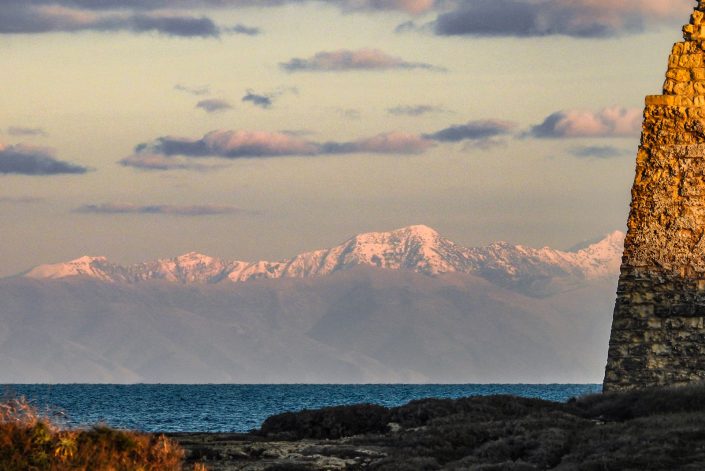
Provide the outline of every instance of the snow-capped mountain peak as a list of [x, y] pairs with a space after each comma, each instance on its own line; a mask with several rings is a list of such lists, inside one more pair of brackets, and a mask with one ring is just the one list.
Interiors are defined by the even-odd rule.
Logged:
[[109, 263], [106, 257], [96, 257], [84, 256], [64, 263], [40, 265], [29, 271], [25, 276], [38, 279], [56, 279], [77, 276], [86, 276], [105, 281], [112, 281], [110, 275], [104, 269]]
[[579, 253], [584, 253], [601, 254], [605, 257], [611, 257], [616, 253], [622, 254], [625, 235], [622, 231], [615, 231], [609, 234], [608, 234], [601, 240], [593, 243], [584, 248], [577, 251]]
[[410, 269], [430, 273], [456, 271], [456, 267], [446, 260], [455, 247], [453, 243], [441, 237], [438, 232], [428, 226], [416, 225], [389, 232], [373, 232], [359, 235], [354, 237], [340, 247], [342, 251], [338, 263], [339, 267], [351, 265], [372, 265], [380, 268], [395, 269]]
[[82, 276], [94, 278], [102, 281], [134, 283], [155, 280], [183, 283], [196, 283], [242, 282], [256, 279], [301, 278], [327, 275], [358, 266], [367, 266], [393, 270], [409, 270], [430, 275], [458, 272], [475, 274], [501, 285], [522, 289], [552, 282], [557, 279], [585, 280], [615, 275], [619, 270], [624, 234], [616, 231], [599, 241], [577, 251], [559, 251], [547, 247], [536, 249], [499, 241], [482, 248], [464, 248], [443, 237], [436, 230], [424, 225], [415, 225], [388, 232], [372, 232], [360, 234], [335, 247], [300, 254], [290, 259], [276, 262], [259, 261], [254, 263], [238, 261], [226, 261], [195, 252], [191, 252], [171, 259], [163, 259], [126, 267], [110, 263], [105, 257], [83, 257], [69, 262], [35, 267], [24, 276], [37, 279], [52, 279]]
[[207, 255], [196, 252], [190, 252], [183, 255], [176, 257], [176, 259], [183, 263], [193, 263], [200, 264], [204, 263], [206, 264], [211, 262], [215, 259]]
[[598, 242], [592, 244], [587, 247], [576, 252], [575, 263], [583, 267], [588, 276], [595, 278], [619, 272], [623, 250], [625, 234], [620, 231], [614, 231]]
[[144, 281], [154, 279], [159, 279], [172, 282], [191, 283], [195, 282], [208, 283], [218, 282], [226, 275], [227, 263], [219, 259], [196, 252], [192, 252], [170, 259], [161, 259], [154, 262], [149, 262], [127, 269], [129, 279]]

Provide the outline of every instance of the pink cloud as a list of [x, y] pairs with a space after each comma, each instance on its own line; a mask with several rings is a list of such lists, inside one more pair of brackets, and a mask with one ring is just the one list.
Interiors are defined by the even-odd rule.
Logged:
[[397, 155], [422, 153], [434, 145], [433, 141], [418, 135], [399, 132], [384, 133], [367, 138], [343, 142], [314, 142], [292, 133], [258, 131], [220, 130], [211, 132], [198, 139], [171, 137], [160, 137], [152, 142], [138, 145], [133, 154], [118, 162], [123, 165], [147, 170], [202, 169], [204, 164], [192, 162], [194, 158], [220, 158], [224, 159], [265, 158], [297, 156], [339, 155], [364, 153]]
[[531, 128], [530, 134], [539, 138], [568, 138], [591, 137], [632, 137], [639, 134], [642, 121], [642, 111], [634, 108], [629, 109], [615, 106], [606, 108], [595, 112], [582, 110], [569, 110], [556, 112], [547, 117], [542, 123]]
[[365, 48], [357, 50], [350, 50], [344, 49], [333, 51], [325, 51], [319, 52], [309, 58], [295, 58], [279, 65], [288, 72], [311, 71], [339, 71], [362, 70], [418, 69], [435, 70], [443, 70], [428, 63], [409, 62], [399, 57], [392, 56], [378, 49]]
[[67, 28], [77, 29], [89, 26], [99, 20], [99, 16], [94, 13], [89, 11], [66, 7], [58, 5], [45, 5], [36, 7], [35, 11], [37, 16], [43, 18], [56, 24], [60, 24]]
[[318, 152], [316, 145], [298, 137], [282, 133], [258, 131], [214, 131], [204, 136], [202, 140], [212, 155], [217, 155], [229, 157], [234, 157], [250, 155], [255, 156], [301, 155], [310, 155]]
[[396, 10], [414, 14], [420, 14], [428, 11], [434, 8], [435, 4], [435, 0], [344, 0], [343, 3], [344, 8], [352, 10]]

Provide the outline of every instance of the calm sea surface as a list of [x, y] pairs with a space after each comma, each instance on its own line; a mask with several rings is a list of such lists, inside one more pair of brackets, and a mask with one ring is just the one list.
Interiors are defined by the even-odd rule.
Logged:
[[398, 406], [415, 399], [428, 398], [454, 398], [482, 395], [505, 394], [559, 401], [565, 401], [572, 397], [599, 392], [601, 385], [408, 385], [15, 385], [2, 385], [5, 398], [24, 396], [40, 411], [49, 413], [69, 426], [82, 426], [104, 423], [114, 427], [146, 431], [174, 432], [179, 431], [224, 432], [243, 432], [259, 427], [266, 417], [282, 412], [360, 403], [374, 403], [386, 406]]

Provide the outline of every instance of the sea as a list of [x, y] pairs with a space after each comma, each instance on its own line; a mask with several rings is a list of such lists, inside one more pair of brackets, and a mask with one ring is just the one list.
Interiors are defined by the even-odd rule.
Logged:
[[102, 424], [116, 428], [152, 432], [245, 432], [258, 428], [267, 417], [284, 412], [351, 404], [370, 403], [391, 407], [405, 404], [413, 400], [427, 398], [455, 398], [490, 395], [511, 395], [565, 402], [571, 398], [600, 392], [602, 388], [599, 384], [460, 384], [420, 385], [416, 384], [326, 385], [246, 385], [239, 384], [197, 385], [138, 384], [132, 385], [93, 385], [79, 384], [39, 385], [8, 384], [0, 386], [5, 400], [23, 397], [38, 411], [62, 427], [79, 428]]

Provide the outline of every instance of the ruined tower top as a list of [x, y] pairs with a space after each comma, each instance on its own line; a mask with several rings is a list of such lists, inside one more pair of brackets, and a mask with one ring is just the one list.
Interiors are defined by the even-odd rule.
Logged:
[[617, 294], [604, 386], [605, 390], [620, 390], [662, 385], [681, 384], [705, 380], [705, 0], [700, 0], [691, 17], [690, 23], [683, 28], [684, 41], [675, 44], [670, 55], [662, 95], [647, 96], [641, 140], [636, 160], [636, 169], [623, 260]]
[[700, 0], [693, 13], [691, 16], [690, 23], [684, 26], [683, 29], [684, 39], [687, 41], [700, 41], [705, 39], [705, 1]]

